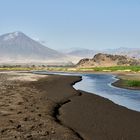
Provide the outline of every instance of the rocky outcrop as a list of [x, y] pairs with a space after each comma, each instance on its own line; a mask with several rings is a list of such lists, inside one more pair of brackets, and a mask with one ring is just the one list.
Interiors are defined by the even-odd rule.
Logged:
[[97, 54], [91, 59], [86, 58], [79, 61], [77, 65], [77, 67], [102, 67], [117, 66], [129, 66], [140, 65], [140, 60], [139, 60], [132, 58], [122, 55], [115, 55], [107, 54], [99, 53]]

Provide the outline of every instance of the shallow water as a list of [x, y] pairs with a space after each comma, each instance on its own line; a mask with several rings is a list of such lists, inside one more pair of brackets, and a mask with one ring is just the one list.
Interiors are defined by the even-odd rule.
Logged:
[[107, 98], [115, 103], [123, 106], [133, 110], [140, 111], [140, 90], [132, 90], [120, 88], [115, 87], [110, 84], [114, 82], [117, 80], [114, 75], [108, 74], [84, 74], [72, 73], [54, 72], [48, 72], [44, 71], [42, 72], [38, 72], [41, 74], [52, 74], [67, 75], [71, 76], [72, 75], [78, 76], [82, 76], [82, 81], [79, 82], [74, 85], [74, 88], [77, 89], [96, 94], [97, 95]]
[[75, 84], [74, 87], [75, 89], [79, 89], [85, 91], [96, 94], [97, 95], [107, 98], [115, 103], [126, 107], [133, 110], [140, 111], [140, 90], [132, 90], [120, 88], [115, 87], [110, 84], [114, 82], [118, 79], [115, 78], [115, 76], [107, 74], [88, 74], [81, 77], [84, 79], [80, 82]]

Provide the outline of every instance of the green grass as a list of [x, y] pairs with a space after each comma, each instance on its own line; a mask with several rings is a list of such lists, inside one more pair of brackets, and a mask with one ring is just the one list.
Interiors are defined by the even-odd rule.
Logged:
[[34, 67], [36, 68], [30, 67], [6, 67], [4, 68], [0, 67], [0, 71], [25, 71], [38, 70], [43, 70], [43, 68], [38, 68]]
[[6, 66], [8, 67], [0, 67], [0, 71], [5, 71], [3, 70], [10, 71], [24, 71], [28, 70], [26, 71], [35, 70], [43, 70], [58, 71], [78, 71], [76, 72], [81, 71], [89, 71], [93, 72], [91, 71], [95, 72], [93, 71], [97, 72], [108, 71], [114, 72], [112, 71], [129, 71], [136, 72], [140, 72], [140, 66], [121, 66], [105, 67], [95, 67], [85, 68], [67, 67], [16, 67], [12, 66], [14, 67], [10, 67]]
[[124, 80], [124, 84], [129, 87], [140, 87], [140, 81], [136, 80]]
[[127, 71], [127, 70], [136, 72], [140, 71], [140, 66], [115, 66], [111, 67], [98, 67], [84, 68], [79, 68], [79, 70], [84, 71], [88, 70], [87, 71], [89, 70], [90, 72], [91, 70], [96, 71]]
[[74, 68], [64, 67], [50, 67], [46, 68], [47, 70], [54, 71], [78, 71], [76, 72], [80, 71], [84, 71], [82, 72], [87, 71], [93, 72], [91, 71], [95, 72], [93, 71], [98, 72], [107, 71], [105, 72], [109, 71], [113, 72], [114, 71], [126, 71], [139, 72], [140, 70], [140, 66], [113, 66], [111, 67], [94, 67], [84, 68], [80, 68], [72, 67]]

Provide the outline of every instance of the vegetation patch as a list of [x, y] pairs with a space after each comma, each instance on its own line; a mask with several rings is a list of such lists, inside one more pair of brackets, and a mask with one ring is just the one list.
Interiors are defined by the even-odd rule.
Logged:
[[111, 72], [115, 71], [130, 72], [140, 72], [140, 66], [120, 66], [104, 67], [95, 67], [81, 68], [73, 67], [53, 66], [55, 67], [51, 66], [53, 67], [47, 66], [41, 66], [43, 65], [39, 66], [32, 65], [30, 66], [0, 66], [0, 71], [24, 71], [39, 70], [57, 71], [70, 72], [72, 71], [77, 72], [83, 72], [87, 71], [87, 72], [89, 71], [90, 72], [94, 71], [92, 72]]
[[124, 82], [125, 86], [132, 87], [140, 87], [140, 81], [136, 80], [124, 80]]
[[97, 71], [127, 71], [125, 72], [129, 71], [127, 72], [131, 71], [138, 72], [140, 71], [140, 66], [114, 66], [112, 67], [98, 67], [84, 68], [79, 68], [79, 70], [84, 71], [82, 70], [88, 71], [92, 71], [90, 70]]

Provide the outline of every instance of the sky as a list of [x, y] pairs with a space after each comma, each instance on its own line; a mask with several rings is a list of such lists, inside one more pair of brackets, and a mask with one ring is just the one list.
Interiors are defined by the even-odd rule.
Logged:
[[98, 49], [126, 47], [133, 48], [140, 48], [140, 0], [0, 0], [0, 34], [2, 34], [16, 31], [20, 31], [35, 39], [43, 41], [47, 47], [54, 49], [60, 50], [72, 48], [77, 48]]

